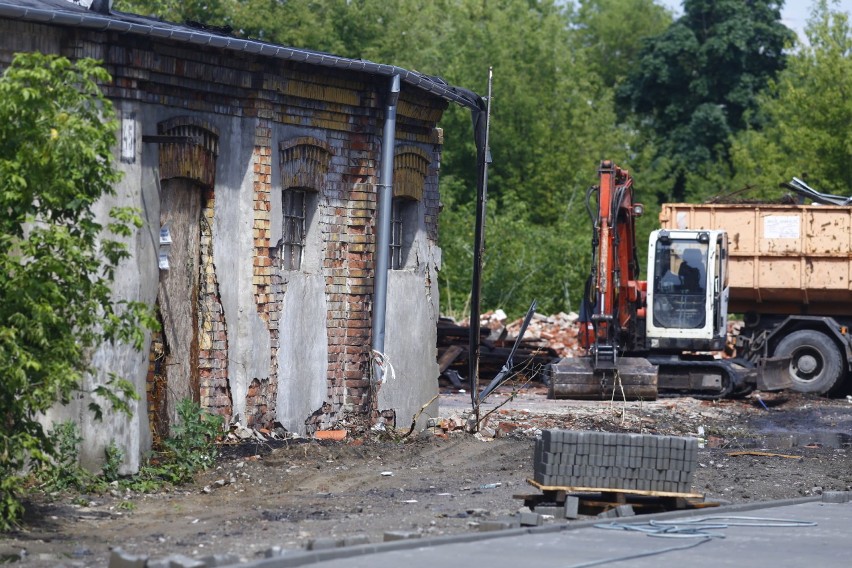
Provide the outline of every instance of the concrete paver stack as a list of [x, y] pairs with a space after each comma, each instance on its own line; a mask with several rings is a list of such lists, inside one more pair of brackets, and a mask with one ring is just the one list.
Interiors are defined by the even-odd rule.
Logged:
[[543, 430], [541, 438], [536, 441], [534, 463], [534, 481], [542, 486], [688, 493], [697, 461], [698, 439], [685, 437], [558, 430]]

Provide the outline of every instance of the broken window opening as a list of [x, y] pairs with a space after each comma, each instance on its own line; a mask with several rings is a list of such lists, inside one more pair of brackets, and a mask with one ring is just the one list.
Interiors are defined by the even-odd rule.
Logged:
[[282, 199], [283, 221], [283, 234], [281, 244], [281, 266], [283, 270], [299, 270], [301, 266], [306, 237], [306, 190], [299, 188], [288, 188], [283, 191]]
[[392, 208], [390, 242], [390, 270], [404, 270], [409, 262], [409, 253], [415, 239], [418, 223], [417, 215], [419, 202], [413, 199], [402, 197], [393, 197]]
[[402, 268], [402, 200], [398, 198], [394, 198], [392, 202], [392, 210], [390, 242], [390, 249], [391, 269], [398, 270]]

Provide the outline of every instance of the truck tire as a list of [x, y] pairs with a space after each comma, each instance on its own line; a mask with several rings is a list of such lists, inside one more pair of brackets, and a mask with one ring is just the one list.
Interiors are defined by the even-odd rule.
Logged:
[[842, 356], [836, 344], [827, 336], [819, 331], [811, 330], [801, 330], [792, 333], [780, 341], [775, 349], [775, 356], [791, 356], [790, 373], [793, 383], [793, 389], [800, 392], [823, 394], [827, 393], [840, 383], [843, 376]]

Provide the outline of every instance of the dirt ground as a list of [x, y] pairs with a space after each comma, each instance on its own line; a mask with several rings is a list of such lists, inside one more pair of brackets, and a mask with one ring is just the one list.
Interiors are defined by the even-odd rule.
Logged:
[[[273, 547], [298, 550], [317, 538], [366, 537], [371, 542], [382, 542], [385, 531], [410, 531], [429, 536], [476, 531], [480, 521], [512, 514], [524, 504], [518, 496], [538, 492], [525, 481], [532, 476], [533, 441], [541, 429], [553, 428], [695, 436], [703, 429], [706, 448], [701, 450], [692, 488], [710, 500], [736, 503], [800, 497], [826, 490], [852, 490], [852, 404], [846, 399], [828, 399], [788, 393], [717, 402], [674, 397], [651, 402], [592, 402], [547, 400], [542, 386], [523, 390], [507, 404], [508, 392], [493, 393], [481, 414], [493, 410], [483, 429], [485, 436], [436, 428], [397, 441], [382, 433], [338, 442], [299, 441], [223, 446], [218, 467], [198, 476], [195, 484], [154, 495], [122, 494], [84, 496], [83, 505], [78, 496], [62, 495], [31, 501], [26, 527], [0, 538], [0, 563], [11, 561], [20, 566], [106, 566], [111, 547], [156, 558], [172, 554], [200, 557], [215, 553], [232, 553], [249, 562]], [[439, 421], [462, 423], [471, 403], [466, 393], [446, 393], [441, 395]], [[734, 454], [738, 451], [771, 453], [776, 455]]]

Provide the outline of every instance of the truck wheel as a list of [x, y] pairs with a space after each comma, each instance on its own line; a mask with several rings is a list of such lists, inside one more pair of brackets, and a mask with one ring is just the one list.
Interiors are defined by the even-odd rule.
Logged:
[[810, 393], [826, 394], [840, 382], [843, 375], [842, 356], [836, 344], [823, 333], [812, 330], [800, 330], [787, 336], [779, 342], [775, 350], [775, 356], [792, 356], [789, 369], [795, 391]]

